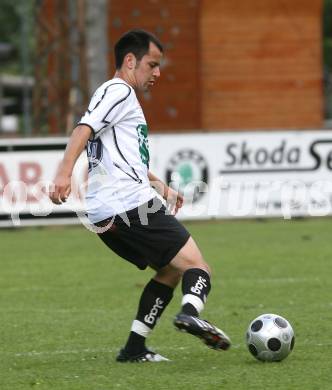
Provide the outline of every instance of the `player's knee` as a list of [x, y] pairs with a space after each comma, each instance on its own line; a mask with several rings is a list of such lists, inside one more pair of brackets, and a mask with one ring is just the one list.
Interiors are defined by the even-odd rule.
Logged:
[[198, 247], [191, 236], [188, 241], [175, 257], [170, 263], [171, 266], [183, 273], [189, 269], [193, 268], [197, 268], [201, 269], [205, 271], [211, 275], [211, 270], [209, 266], [205, 261]]
[[169, 266], [167, 266], [158, 270], [154, 278], [156, 280], [169, 286], [174, 288], [177, 286], [181, 279], [183, 273], [179, 270], [173, 268]]
[[202, 261], [190, 263], [190, 266], [186, 269], [193, 268], [198, 268], [203, 270], [209, 274], [211, 277], [211, 269], [209, 265], [204, 260], [200, 260]]
[[205, 262], [203, 258], [183, 258], [182, 260], [181, 269], [183, 273], [189, 269], [194, 268], [196, 268], [204, 270], [206, 272], [211, 276], [211, 269], [209, 265]]

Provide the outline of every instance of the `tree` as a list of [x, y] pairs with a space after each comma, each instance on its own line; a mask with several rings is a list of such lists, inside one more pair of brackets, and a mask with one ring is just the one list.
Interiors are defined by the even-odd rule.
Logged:
[[[13, 48], [11, 58], [4, 64], [2, 64], [0, 72], [5, 73], [12, 73], [17, 74], [22, 73], [21, 54], [23, 44], [28, 46], [26, 49], [30, 54], [33, 49], [34, 41], [34, 37], [32, 33], [33, 19], [33, 11], [35, 4], [35, 0], [22, 0], [18, 1], [6, 0], [1, 0], [0, 25], [0, 43], [9, 45]], [[28, 29], [28, 34], [25, 33], [23, 27]], [[30, 68], [30, 74], [32, 71], [30, 66]]]
[[324, 63], [327, 68], [329, 72], [332, 72], [332, 0], [325, 0], [324, 4], [323, 25], [323, 43], [324, 59]]

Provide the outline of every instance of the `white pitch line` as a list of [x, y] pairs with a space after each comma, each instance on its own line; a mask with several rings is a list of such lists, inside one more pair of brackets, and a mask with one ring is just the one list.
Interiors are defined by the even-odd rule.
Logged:
[[85, 349], [81, 350], [64, 350], [44, 351], [30, 351], [26, 352], [14, 353], [13, 355], [17, 357], [30, 356], [32, 357], [37, 356], [54, 355], [71, 354], [92, 353], [111, 353], [115, 352], [114, 350], [110, 349]]
[[[6, 355], [18, 357], [31, 357], [59, 355], [73, 354], [96, 353], [113, 353], [118, 352], [118, 349], [91, 349], [87, 349], [77, 350], [65, 350], [43, 351], [30, 351], [17, 353], [13, 353], [2, 351], [0, 351], [0, 355]], [[306, 343], [295, 343], [295, 348], [299, 348], [308, 346], [313, 347], [332, 347], [332, 342], [326, 343], [319, 343], [313, 344], [308, 342]], [[162, 347], [161, 350], [175, 351], [179, 351], [191, 350], [191, 347]], [[233, 349], [238, 349], [245, 346], [245, 344], [236, 344], [231, 347]]]
[[[111, 349], [91, 349], [87, 348], [89, 349], [77, 350], [65, 350], [43, 351], [29, 351], [25, 352], [13, 353], [2, 351], [0, 351], [0, 355], [7, 355], [19, 357], [23, 357], [27, 356], [30, 357], [34, 357], [52, 355], [72, 354], [91, 353], [113, 353], [118, 352], [118, 348], [117, 350]], [[182, 351], [190, 348], [188, 347], [164, 347], [161, 349], [166, 350], [178, 350]]]

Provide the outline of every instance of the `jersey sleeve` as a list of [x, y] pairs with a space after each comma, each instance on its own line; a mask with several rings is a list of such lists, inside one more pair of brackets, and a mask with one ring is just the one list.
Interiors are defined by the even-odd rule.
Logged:
[[78, 124], [88, 125], [94, 133], [94, 139], [98, 138], [106, 128], [112, 127], [122, 120], [131, 109], [131, 103], [130, 105], [132, 91], [130, 87], [123, 83], [113, 83], [115, 84], [103, 85], [97, 89], [90, 102], [88, 109], [81, 119]]

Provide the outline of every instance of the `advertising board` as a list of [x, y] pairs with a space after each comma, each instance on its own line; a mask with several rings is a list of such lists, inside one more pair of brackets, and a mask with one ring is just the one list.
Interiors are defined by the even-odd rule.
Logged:
[[[183, 192], [185, 196], [185, 204], [178, 214], [179, 219], [244, 218], [327, 216], [332, 214], [332, 133], [328, 131], [304, 131], [174, 134], [150, 135], [151, 171], [174, 188]], [[53, 205], [48, 199], [45, 189], [53, 179], [63, 154], [67, 138], [47, 138], [49, 139], [11, 140], [0, 140], [0, 226], [22, 226], [34, 224], [78, 223], [77, 213], [84, 214], [84, 195], [87, 178], [87, 160], [84, 152], [80, 158], [74, 172], [72, 185], [73, 191], [67, 203], [59, 206]]]

